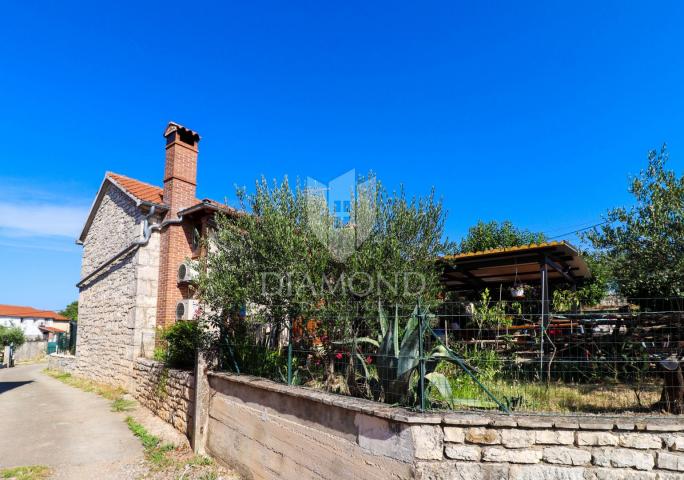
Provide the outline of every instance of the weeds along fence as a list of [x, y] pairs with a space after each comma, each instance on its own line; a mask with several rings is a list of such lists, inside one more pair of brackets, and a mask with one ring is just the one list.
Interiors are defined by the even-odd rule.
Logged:
[[264, 314], [234, 318], [223, 332], [219, 344], [219, 365], [221, 369], [264, 377], [273, 380], [422, 410], [465, 409], [529, 412], [599, 413], [652, 412], [663, 410], [681, 413], [667, 402], [684, 392], [684, 379], [679, 386], [684, 314], [680, 299], [631, 299], [591, 310], [547, 313], [538, 302], [494, 302], [487, 299], [477, 302], [442, 302], [428, 307], [419, 303], [404, 305], [380, 305], [371, 309], [353, 305], [324, 309], [292, 320], [267, 318]]

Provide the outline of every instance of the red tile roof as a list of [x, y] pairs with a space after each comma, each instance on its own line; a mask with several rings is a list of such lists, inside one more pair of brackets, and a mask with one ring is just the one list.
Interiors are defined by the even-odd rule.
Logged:
[[[122, 175], [110, 172], [107, 172], [106, 176], [113, 181], [131, 195], [140, 200], [157, 204], [163, 205], [163, 189], [159, 187]], [[220, 210], [230, 213], [235, 213], [236, 210], [223, 203], [210, 199], [196, 200], [196, 204], [186, 210], [208, 204], [213, 206]]]
[[163, 204], [163, 189], [159, 187], [115, 173], [108, 172], [107, 177], [111, 179], [127, 192], [131, 195], [143, 201], [158, 204]]
[[40, 326], [39, 329], [43, 331], [55, 333], [65, 333], [66, 331], [65, 329], [59, 328], [52, 326]]
[[68, 321], [69, 319], [53, 311], [43, 310], [39, 310], [31, 307], [7, 305], [0, 304], [0, 317], [21, 317], [44, 318], [64, 321]]

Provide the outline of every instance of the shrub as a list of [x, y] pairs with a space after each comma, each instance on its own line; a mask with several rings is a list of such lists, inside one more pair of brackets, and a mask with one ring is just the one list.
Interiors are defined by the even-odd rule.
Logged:
[[199, 324], [195, 321], [178, 321], [163, 332], [162, 336], [166, 343], [166, 363], [169, 367], [182, 368], [192, 368], [194, 365], [196, 351], [199, 345], [201, 334]]
[[26, 340], [23, 332], [20, 327], [8, 327], [0, 325], [0, 346], [5, 346], [13, 344], [15, 348], [21, 346]]

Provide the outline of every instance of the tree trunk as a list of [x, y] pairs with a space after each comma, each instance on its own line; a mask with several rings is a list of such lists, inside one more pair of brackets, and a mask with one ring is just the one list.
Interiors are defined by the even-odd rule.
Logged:
[[656, 404], [656, 408], [663, 411], [674, 414], [682, 414], [684, 411], [684, 377], [680, 362], [675, 358], [671, 358], [658, 362], [662, 368], [664, 383], [660, 401]]

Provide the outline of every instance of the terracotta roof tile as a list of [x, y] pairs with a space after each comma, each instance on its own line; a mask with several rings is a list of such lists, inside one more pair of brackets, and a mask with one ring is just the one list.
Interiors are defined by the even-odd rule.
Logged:
[[[163, 205], [163, 189], [159, 187], [122, 175], [110, 172], [107, 172], [106, 176], [131, 195], [140, 200], [157, 204]], [[215, 206], [218, 209], [230, 213], [234, 213], [238, 211], [224, 203], [209, 199], [196, 199], [196, 204], [186, 210], [208, 204]]]
[[68, 321], [69, 319], [53, 311], [43, 310], [39, 310], [31, 307], [7, 305], [0, 304], [0, 316], [9, 317], [22, 317], [45, 318], [57, 320]]
[[159, 187], [146, 183], [118, 174], [108, 172], [107, 176], [130, 194], [140, 200], [156, 204], [163, 204], [163, 189]]
[[55, 333], [66, 333], [67, 330], [60, 328], [52, 326], [40, 326], [39, 329], [43, 331]]

